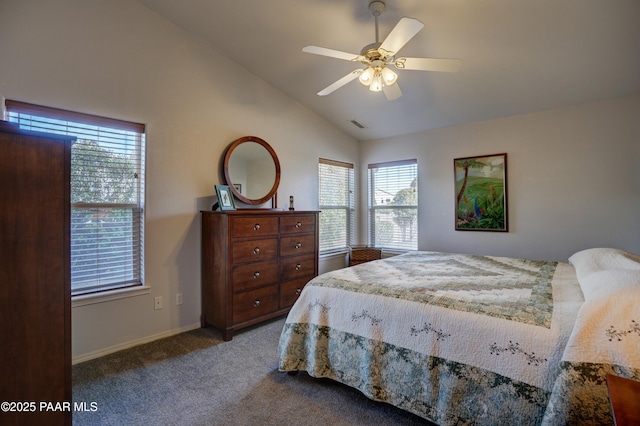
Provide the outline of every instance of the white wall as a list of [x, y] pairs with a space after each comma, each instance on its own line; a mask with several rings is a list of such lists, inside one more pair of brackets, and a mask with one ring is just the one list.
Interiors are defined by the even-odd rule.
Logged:
[[[219, 163], [225, 147], [238, 137], [249, 135], [261, 137], [271, 144], [279, 157], [282, 169], [279, 206], [288, 207], [288, 195], [295, 195], [296, 209], [317, 209], [317, 157], [333, 158], [358, 163], [358, 146], [355, 140], [229, 60], [213, 51], [153, 12], [133, 0], [0, 0], [0, 97], [144, 123], [147, 127], [147, 166], [145, 283], [152, 288], [147, 294], [72, 308], [73, 357], [75, 361], [91, 358], [127, 346], [198, 326], [200, 321], [200, 210], [211, 208], [214, 184], [220, 183]], [[163, 296], [164, 309], [154, 310], [153, 298]], [[183, 293], [184, 305], [175, 306], [175, 295]]]
[[[361, 205], [366, 206], [366, 164], [394, 160], [417, 158], [419, 179], [419, 249], [509, 256], [566, 261], [576, 251], [591, 247], [616, 247], [640, 253], [640, 95], [460, 126], [440, 129], [400, 137], [364, 142], [361, 146]], [[491, 154], [507, 152], [509, 233], [454, 231], [454, 158]], [[361, 234], [365, 235], [365, 220], [361, 220]], [[366, 211], [361, 209], [361, 217], [366, 219]]]

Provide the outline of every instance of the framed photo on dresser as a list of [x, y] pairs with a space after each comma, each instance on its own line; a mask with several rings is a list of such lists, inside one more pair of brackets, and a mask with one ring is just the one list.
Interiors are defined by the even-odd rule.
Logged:
[[215, 188], [217, 199], [218, 206], [222, 212], [223, 211], [236, 210], [235, 205], [232, 193], [231, 192], [229, 186], [225, 185], [215, 185]]

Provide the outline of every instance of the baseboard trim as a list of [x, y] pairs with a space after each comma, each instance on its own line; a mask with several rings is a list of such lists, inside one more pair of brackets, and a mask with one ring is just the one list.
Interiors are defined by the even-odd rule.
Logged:
[[73, 357], [72, 362], [73, 365], [94, 359], [126, 349], [164, 338], [173, 336], [178, 334], [196, 329], [201, 327], [200, 322], [192, 324], [176, 329], [170, 330], [142, 338], [105, 348], [95, 351]]

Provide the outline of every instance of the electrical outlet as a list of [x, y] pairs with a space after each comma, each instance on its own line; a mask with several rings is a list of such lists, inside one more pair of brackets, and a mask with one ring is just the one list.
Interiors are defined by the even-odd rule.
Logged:
[[183, 302], [183, 294], [181, 293], [176, 293], [176, 302], [175, 300], [176, 305], [181, 305]]
[[154, 298], [154, 310], [157, 310], [162, 309], [162, 297], [160, 296]]

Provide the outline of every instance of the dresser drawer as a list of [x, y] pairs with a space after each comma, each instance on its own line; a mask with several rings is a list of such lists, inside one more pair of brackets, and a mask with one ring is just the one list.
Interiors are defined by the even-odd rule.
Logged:
[[238, 294], [233, 296], [233, 323], [239, 323], [253, 319], [277, 310], [279, 301], [278, 289], [278, 285], [274, 285], [267, 287], [258, 289]]
[[276, 258], [278, 253], [278, 241], [275, 237], [270, 239], [259, 239], [247, 241], [236, 241], [232, 243], [232, 263], [236, 264], [244, 262], [268, 260]]
[[252, 216], [250, 217], [233, 217], [231, 220], [231, 234], [233, 238], [244, 237], [259, 237], [279, 234], [278, 233], [278, 217], [270, 217]]
[[280, 250], [280, 256], [290, 256], [303, 254], [314, 253], [315, 251], [315, 235], [302, 235], [304, 236], [284, 237], [281, 239]]
[[298, 298], [306, 283], [312, 278], [308, 277], [300, 279], [281, 283], [280, 288], [280, 308], [286, 308], [292, 306]]
[[315, 218], [317, 217], [314, 215], [296, 215], [292, 216], [284, 216], [280, 218], [280, 230], [281, 234], [294, 234], [311, 233], [315, 233], [316, 227]]
[[233, 290], [236, 293], [258, 287], [278, 282], [278, 264], [277, 260], [270, 261], [250, 263], [234, 266], [232, 274]]
[[313, 277], [315, 274], [315, 254], [308, 254], [310, 255], [305, 255], [281, 259], [281, 280], [285, 281], [297, 279], [305, 277]]

